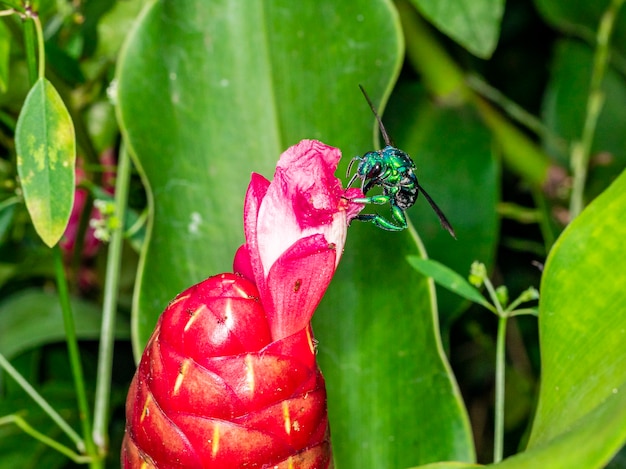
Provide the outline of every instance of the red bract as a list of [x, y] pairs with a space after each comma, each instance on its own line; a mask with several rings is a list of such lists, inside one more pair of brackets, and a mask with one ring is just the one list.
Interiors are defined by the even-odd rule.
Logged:
[[213, 276], [181, 293], [164, 311], [145, 350], [127, 398], [127, 430], [122, 453], [122, 464], [126, 468], [327, 468], [332, 466], [324, 380], [316, 362], [310, 319], [330, 282], [342, 252], [348, 223], [362, 207], [347, 200], [361, 195], [357, 189], [345, 191], [334, 174], [341, 155], [338, 150], [316, 141], [305, 140], [285, 152], [280, 159], [272, 183], [254, 173], [246, 197], [244, 215], [246, 244], [236, 252], [234, 264], [235, 273]]

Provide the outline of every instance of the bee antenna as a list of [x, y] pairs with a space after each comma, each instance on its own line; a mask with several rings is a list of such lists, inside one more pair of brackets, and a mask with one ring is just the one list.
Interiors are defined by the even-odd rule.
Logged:
[[383, 124], [381, 119], [376, 110], [371, 100], [367, 94], [365, 90], [361, 84], [358, 84], [359, 87], [371, 109], [377, 121], [382, 135], [385, 143], [388, 146], [394, 146]]
[[452, 237], [456, 239], [456, 235], [454, 230], [444, 214], [434, 201], [424, 189], [418, 184], [417, 186], [418, 190], [422, 193], [429, 203], [437, 215], [443, 228], [444, 228], [449, 232]]
[[352, 158], [347, 169], [346, 173], [346, 177], [348, 177], [350, 175], [351, 169], [354, 163], [358, 158], [359, 157], [355, 157], [353, 158]]

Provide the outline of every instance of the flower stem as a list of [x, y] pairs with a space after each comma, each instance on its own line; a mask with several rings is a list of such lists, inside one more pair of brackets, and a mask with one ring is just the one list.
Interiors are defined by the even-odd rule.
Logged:
[[503, 457], [504, 423], [505, 384], [505, 359], [506, 329], [508, 317], [505, 314], [499, 317], [497, 336], [496, 349], [495, 392], [494, 447], [494, 463], [501, 461]]
[[603, 106], [605, 97], [602, 88], [602, 84], [609, 59], [610, 39], [619, 10], [625, 0], [612, 0], [601, 19], [596, 39], [597, 43], [594, 56], [593, 67], [584, 123], [581, 140], [573, 143], [570, 158], [570, 162], [573, 174], [573, 183], [570, 204], [570, 218], [573, 219], [580, 214], [584, 206], [584, 192], [588, 171], [591, 149], [598, 119]]
[[101, 330], [94, 413], [93, 439], [102, 455], [106, 452], [107, 440], [107, 431], [110, 402], [110, 389], [114, 344], [114, 334], [120, 270], [122, 257], [123, 234], [125, 213], [130, 177], [130, 158], [127, 151], [122, 147], [117, 173], [115, 192], [115, 215], [119, 221], [118, 226], [112, 230], [110, 246], [108, 251], [105, 284], [102, 325]]
[[22, 17], [25, 21], [29, 19], [32, 20], [32, 25], [29, 21], [24, 23], [24, 37], [27, 67], [29, 72], [29, 76], [31, 87], [37, 80], [45, 78], [45, 50], [43, 32], [41, 22], [36, 12], [32, 10], [32, 6], [27, 6], [24, 10]]
[[[88, 455], [96, 456], [95, 446], [92, 438], [91, 431], [90, 417], [84, 379], [74, 321], [71, 309], [69, 293], [62, 260], [62, 255], [58, 243], [53, 249], [53, 253], [57, 285], [64, 321], [65, 331], [71, 370], [73, 375], [75, 390], [77, 398], [82, 429], [85, 447], [80, 449], [84, 450]], [[89, 465], [92, 467], [102, 467], [97, 458]]]
[[495, 387], [494, 420], [494, 463], [501, 461], [503, 457], [504, 425], [505, 382], [505, 364], [506, 342], [506, 327], [508, 318], [508, 314], [504, 309], [492, 284], [488, 277], [485, 277], [484, 282], [485, 287], [497, 311], [498, 323], [496, 346]]
[[27, 21], [28, 17], [32, 19], [32, 16], [26, 14], [22, 16], [23, 20], [24, 46], [26, 57], [26, 63], [28, 72], [29, 82], [31, 87], [35, 84], [38, 78], [37, 67], [37, 49], [35, 45], [36, 27], [33, 22]]
[[13, 414], [0, 418], [0, 426], [13, 423], [23, 431], [35, 439], [52, 448], [71, 459], [73, 461], [78, 464], [84, 464], [90, 462], [91, 458], [88, 456], [84, 456], [77, 453], [66, 446], [61, 444], [55, 440], [40, 432], [34, 428], [18, 415]]
[[35, 27], [37, 42], [38, 60], [38, 64], [37, 75], [38, 79], [43, 79], [45, 76], [45, 49], [43, 31], [41, 22], [37, 13], [31, 13], [31, 17], [33, 21]]

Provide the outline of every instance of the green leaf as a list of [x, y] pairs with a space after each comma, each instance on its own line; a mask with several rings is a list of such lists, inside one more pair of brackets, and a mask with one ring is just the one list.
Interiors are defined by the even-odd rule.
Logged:
[[459, 469], [476, 468], [485, 467], [482, 465], [469, 463], [459, 462], [455, 462], [449, 461], [451, 462], [440, 462], [429, 464], [417, 466], [410, 469]]
[[[623, 247], [626, 231], [623, 215], [626, 210], [626, 173], [624, 173], [571, 223], [558, 240], [548, 258], [542, 280], [539, 318], [542, 359], [542, 380], [537, 411], [529, 442], [529, 448], [534, 450], [568, 436], [571, 429], [581, 427], [580, 431], [593, 435], [594, 445], [571, 445], [569, 451], [596, 455], [589, 463], [577, 467], [601, 467], [626, 440], [626, 428], [623, 424], [626, 419], [626, 363], [623, 346], [626, 335], [626, 291], [623, 286], [623, 267], [626, 262], [626, 252]], [[597, 435], [589, 430], [601, 426], [603, 422], [612, 429]], [[615, 428], [614, 418], [621, 419], [621, 427]]]
[[[316, 138], [338, 147], [349, 157], [368, 148], [372, 118], [357, 86], [361, 82], [373, 96], [381, 94], [400, 65], [400, 31], [387, 1], [338, 3], [329, 0], [295, 6], [290, 1], [249, 2], [157, 1], [145, 10], [124, 48], [118, 66], [119, 119], [127, 145], [148, 186], [152, 211], [150, 234], [142, 256], [143, 268], [138, 283], [134, 330], [136, 353], [140, 353], [150, 335], [160, 313], [177, 293], [210, 275], [231, 269], [234, 252], [243, 241], [243, 201], [252, 170], [271, 178], [281, 151], [305, 138]], [[346, 162], [338, 172], [345, 172]]]
[[[119, 114], [124, 136], [150, 190], [152, 219], [137, 291], [133, 329], [136, 351], [140, 353], [161, 311], [178, 292], [209, 275], [230, 269], [235, 249], [243, 242], [242, 225], [243, 200], [251, 170], [270, 178], [281, 151], [304, 138], [316, 138], [342, 149], [344, 157], [337, 174], [344, 174], [350, 157], [372, 149], [373, 117], [357, 86], [361, 82], [376, 103], [387, 93], [402, 59], [401, 36], [396, 14], [385, 0], [294, 2], [283, 0], [260, 2], [204, 1], [159, 1], [146, 10], [126, 44], [118, 68]], [[403, 257], [417, 252], [408, 233], [389, 234], [355, 221], [338, 274], [316, 315], [315, 332], [320, 344], [320, 362], [327, 380], [336, 467], [403, 467], [440, 458], [474, 459], [470, 431], [460, 396], [440, 346], [433, 312], [432, 283], [412, 270]]]
[[17, 123], [15, 140], [17, 156], [17, 167], [26, 204], [36, 230], [44, 242], [51, 247], [57, 243], [63, 234], [71, 212], [74, 195], [75, 138], [72, 120], [61, 98], [51, 83], [44, 78], [40, 78], [31, 89], [26, 99]]
[[[63, 341], [65, 337], [65, 331], [59, 297], [55, 294], [44, 292], [38, 289], [28, 289], [12, 295], [0, 303], [0, 352], [9, 359], [29, 349], [53, 342]], [[101, 313], [99, 308], [94, 304], [72, 297], [71, 304], [78, 339], [95, 339], [99, 337], [101, 322]], [[127, 322], [119, 318], [116, 322], [116, 337], [121, 339], [129, 337], [129, 327]]]
[[483, 58], [489, 58], [495, 49], [499, 37], [500, 25], [504, 9], [504, 0], [411, 0], [421, 13], [440, 30], [476, 56]]
[[525, 451], [509, 458], [500, 463], [487, 466], [496, 469], [524, 469], [539, 468], [562, 469], [586, 469], [603, 468], [622, 445], [626, 439], [626, 426], [624, 422], [626, 415], [626, 393], [623, 386], [621, 390], [611, 395], [585, 417], [548, 442], [537, 443]]
[[471, 301], [482, 305], [491, 311], [492, 306], [475, 287], [468, 282], [465, 278], [446, 266], [436, 261], [429, 259], [423, 259], [416, 256], [408, 256], [407, 260], [411, 266], [424, 275], [432, 278], [438, 284], [458, 295]]

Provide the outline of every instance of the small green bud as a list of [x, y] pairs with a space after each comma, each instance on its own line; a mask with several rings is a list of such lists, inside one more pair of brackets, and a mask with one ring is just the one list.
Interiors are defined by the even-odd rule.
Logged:
[[99, 210], [103, 217], [112, 216], [115, 212], [115, 205], [113, 201], [106, 200], [100, 199], [94, 199], [94, 206]]
[[90, 219], [90, 227], [94, 229], [94, 236], [101, 241], [105, 242], [109, 242], [111, 237], [112, 232], [120, 227], [121, 223], [119, 219], [115, 214], [115, 204], [111, 201], [97, 199], [94, 201], [94, 205], [100, 212], [102, 218], [98, 219]]
[[526, 302], [535, 300], [539, 299], [539, 292], [536, 288], [532, 287], [529, 287], [528, 289], [521, 293], [519, 298], [521, 303], [522, 302]]
[[484, 281], [487, 276], [486, 268], [484, 264], [478, 261], [474, 261], [471, 266], [470, 270], [470, 274], [468, 278], [469, 282], [476, 287], [479, 288], [483, 285]]
[[504, 285], [500, 285], [502, 286], [497, 287], [495, 291], [496, 291], [496, 296], [499, 302], [502, 307], [506, 307], [508, 303], [509, 299], [508, 288]]

